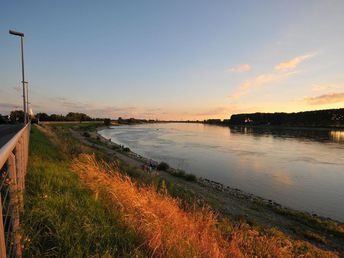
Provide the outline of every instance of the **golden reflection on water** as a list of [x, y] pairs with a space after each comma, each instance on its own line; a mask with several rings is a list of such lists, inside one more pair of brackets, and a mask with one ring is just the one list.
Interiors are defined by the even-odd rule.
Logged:
[[330, 138], [335, 142], [341, 143], [344, 142], [344, 131], [330, 131], [329, 134]]

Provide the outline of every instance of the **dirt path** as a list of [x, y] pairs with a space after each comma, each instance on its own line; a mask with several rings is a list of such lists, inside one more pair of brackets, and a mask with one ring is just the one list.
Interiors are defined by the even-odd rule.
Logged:
[[[254, 225], [260, 226], [264, 228], [277, 228], [286, 234], [296, 239], [300, 239], [309, 241], [318, 246], [324, 249], [339, 251], [344, 258], [344, 234], [341, 236], [337, 236], [331, 232], [315, 226], [301, 219], [304, 213], [298, 212], [283, 208], [287, 211], [296, 212], [296, 216], [276, 211], [276, 207], [280, 207], [279, 205], [240, 191], [236, 189], [218, 189], [212, 185], [206, 185], [202, 183], [189, 182], [181, 178], [175, 177], [164, 171], [157, 171], [158, 175], [166, 180], [193, 192], [208, 203], [214, 208], [226, 215], [235, 221], [242, 220]], [[107, 153], [115, 156], [119, 159], [133, 166], [141, 168], [144, 163], [144, 158], [131, 152], [127, 154], [114, 150], [112, 146], [117, 145], [99, 135], [95, 132], [89, 132], [92, 139], [101, 139], [99, 144], [92, 142], [82, 135], [82, 132], [75, 131], [70, 129], [72, 135], [86, 145], [94, 147]]]

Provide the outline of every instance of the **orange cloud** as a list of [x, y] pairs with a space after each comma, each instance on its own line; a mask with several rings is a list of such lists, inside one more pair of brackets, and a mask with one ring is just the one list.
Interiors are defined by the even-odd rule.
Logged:
[[280, 81], [296, 73], [297, 72], [290, 72], [288, 73], [277, 73], [263, 74], [249, 80], [247, 80], [241, 84], [235, 93], [231, 95], [231, 97], [236, 98], [240, 97], [247, 94], [251, 89], [258, 88], [267, 84], [274, 82]]
[[314, 84], [312, 87], [312, 91], [318, 92], [321, 91], [325, 91], [330, 92], [328, 91], [333, 91], [344, 88], [343, 85], [337, 84]]
[[296, 57], [286, 62], [281, 63], [275, 66], [276, 71], [266, 74], [262, 74], [255, 77], [255, 78], [244, 81], [234, 93], [229, 97], [237, 98], [247, 94], [251, 89], [260, 87], [266, 84], [283, 80], [292, 75], [297, 73], [297, 71], [291, 71], [299, 64], [305, 60], [312, 58], [316, 53], [311, 53]]
[[307, 54], [300, 56], [296, 57], [288, 61], [284, 62], [281, 63], [275, 66], [275, 70], [280, 71], [286, 71], [291, 70], [295, 68], [302, 62], [315, 56], [315, 53], [309, 53], [311, 54]]
[[251, 66], [248, 64], [240, 64], [239, 66], [226, 69], [227, 72], [232, 72], [239, 73], [246, 72], [251, 70]]
[[338, 103], [343, 102], [344, 104], [344, 92], [340, 93], [338, 93], [326, 94], [314, 97], [308, 97], [304, 99], [311, 105], [320, 105]]

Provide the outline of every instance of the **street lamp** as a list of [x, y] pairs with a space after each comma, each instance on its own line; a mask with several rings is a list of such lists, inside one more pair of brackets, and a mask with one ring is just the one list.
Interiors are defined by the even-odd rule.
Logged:
[[26, 99], [26, 103], [27, 119], [28, 123], [30, 120], [30, 113], [29, 104], [30, 106], [29, 100], [29, 96], [28, 92], [29, 92], [28, 86], [29, 88], [29, 84], [26, 80], [24, 83], [25, 83]]
[[24, 66], [24, 33], [20, 32], [12, 31], [14, 30], [9, 30], [9, 32], [11, 35], [20, 36], [21, 40], [21, 50], [22, 68], [22, 77], [23, 95], [23, 100], [24, 118], [24, 124], [28, 123], [27, 122], [27, 111], [26, 98], [25, 83]]

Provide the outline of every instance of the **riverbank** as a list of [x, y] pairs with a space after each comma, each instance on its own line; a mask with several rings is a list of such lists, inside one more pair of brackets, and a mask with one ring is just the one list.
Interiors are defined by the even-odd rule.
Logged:
[[[293, 210], [283, 206], [271, 200], [265, 199], [221, 184], [204, 178], [198, 178], [196, 182], [189, 182], [180, 178], [174, 177], [169, 173], [162, 171], [158, 171], [159, 175], [164, 178], [191, 190], [199, 196], [204, 202], [209, 204], [216, 209], [219, 213], [229, 217], [234, 220], [239, 221], [245, 221], [257, 227], [270, 228], [276, 227], [283, 232], [299, 239], [307, 239], [320, 246], [332, 246], [342, 250], [344, 245], [344, 229], [343, 224], [336, 221], [313, 214]], [[126, 161], [139, 167], [151, 160], [143, 157], [132, 152], [120, 152], [121, 156], [125, 156]], [[94, 132], [93, 137], [98, 138], [100, 145], [105, 148], [119, 144], [114, 143]], [[104, 128], [98, 128], [98, 131]]]
[[[312, 257], [316, 256], [313, 247], [307, 243], [310, 243], [324, 250], [336, 251], [343, 256], [344, 236], [343, 237], [344, 228], [342, 224], [333, 221], [286, 209], [280, 209], [267, 201], [267, 203], [261, 201], [236, 189], [229, 191], [218, 189], [214, 183], [214, 187], [203, 185], [199, 179], [197, 182], [187, 181], [182, 178], [173, 176], [169, 173], [164, 171], [158, 171], [146, 172], [141, 169], [143, 162], [130, 156], [127, 151], [120, 149], [118, 145], [100, 137], [97, 133], [98, 126], [90, 124], [66, 125], [58, 124], [60, 125], [47, 125], [46, 127], [57, 135], [59, 140], [67, 151], [73, 156], [79, 154], [81, 149], [86, 149], [88, 153], [92, 152], [96, 153], [96, 156], [109, 162], [115, 162], [124, 173], [135, 179], [139, 185], [152, 185], [171, 196], [180, 200], [182, 207], [186, 208], [195, 206], [202, 207], [207, 206], [216, 213], [221, 221], [231, 220], [231, 227], [244, 227], [259, 232], [263, 238], [268, 238], [272, 236], [279, 241], [284, 241], [287, 239], [292, 242], [297, 253], [303, 250], [302, 254], [309, 254], [313, 253]], [[218, 227], [224, 227], [220, 223]], [[328, 256], [319, 255], [323, 258]]]
[[[33, 206], [27, 207], [26, 212], [29, 218], [26, 224], [30, 226], [34, 218], [35, 224], [28, 232], [29, 249], [38, 256], [49, 253], [59, 257], [77, 253], [81, 256], [93, 256], [116, 257], [124, 251], [126, 256], [144, 257], [148, 256], [163, 257], [338, 257], [340, 253], [331, 246], [316, 247], [307, 240], [301, 240], [287, 235], [275, 228], [248, 225], [244, 220], [232, 220], [211, 205], [208, 191], [199, 192], [196, 188], [206, 189], [197, 184], [174, 177], [163, 171], [146, 172], [123, 160], [139, 163], [118, 150], [114, 151], [113, 146], [97, 138], [95, 125], [60, 125], [47, 125], [39, 130], [45, 134], [43, 141], [36, 142], [32, 140], [34, 151], [44, 144], [47, 149], [39, 152], [40, 157], [35, 164], [37, 168], [32, 178], [35, 182], [26, 189], [34, 196]], [[98, 220], [98, 212], [81, 212], [83, 208], [87, 210], [90, 202], [98, 205], [101, 214], [109, 212], [108, 219], [112, 218], [111, 212], [121, 223], [118, 228], [109, 226], [107, 221]], [[94, 197], [86, 201], [82, 198], [78, 198], [78, 194], [86, 194]], [[107, 241], [112, 234], [122, 242]], [[92, 225], [105, 227], [94, 232]], [[83, 190], [79, 193], [74, 184], [79, 184]], [[63, 200], [68, 197], [68, 202], [58, 200]], [[84, 244], [86, 248], [78, 248]], [[63, 167], [63, 173], [58, 172]], [[90, 213], [91, 219], [87, 219]], [[51, 156], [47, 157], [48, 152]]]

